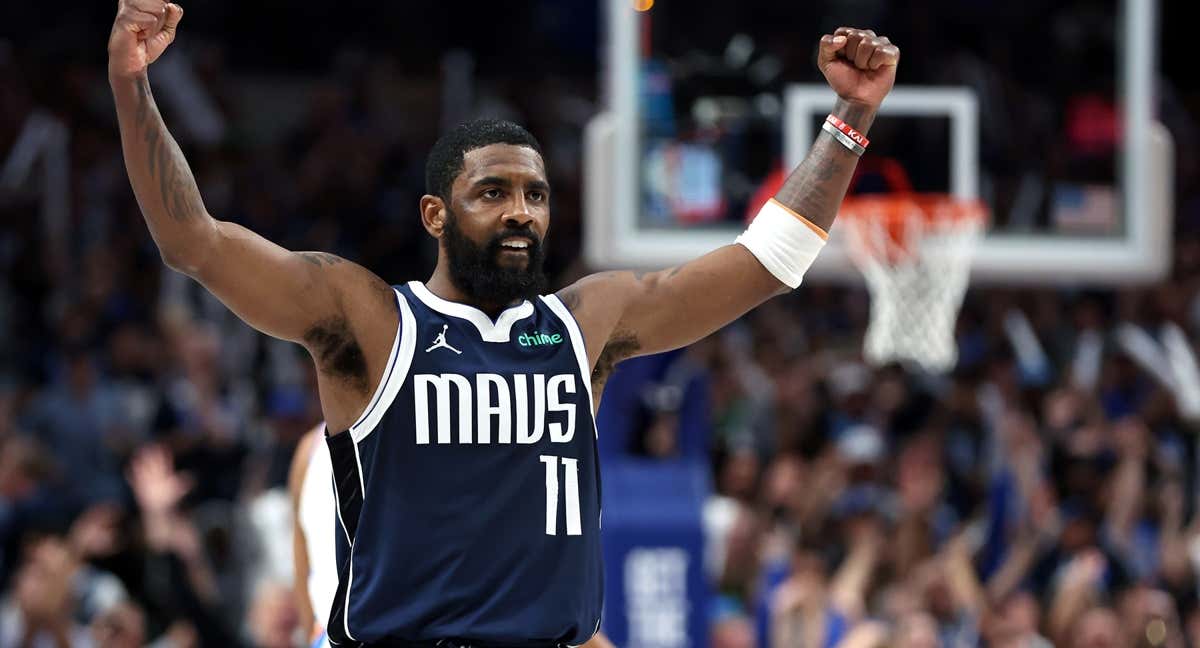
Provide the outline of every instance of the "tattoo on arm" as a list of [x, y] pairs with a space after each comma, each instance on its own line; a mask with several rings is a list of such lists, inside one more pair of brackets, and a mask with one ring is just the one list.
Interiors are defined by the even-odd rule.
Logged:
[[157, 184], [159, 198], [168, 215], [173, 219], [180, 222], [191, 220], [205, 213], [203, 203], [191, 171], [178, 145], [167, 130], [152, 100], [148, 78], [143, 78], [137, 84], [138, 102], [135, 114], [135, 123], [146, 145], [147, 162], [150, 176]]
[[[602, 389], [615, 365], [622, 360], [631, 356], [641, 347], [634, 332], [621, 330], [612, 333], [601, 352], [594, 367], [590, 378], [594, 389], [598, 394]], [[573, 315], [578, 316], [578, 310], [582, 302], [581, 291], [575, 286], [570, 286], [555, 293]]]
[[321, 267], [337, 265], [346, 262], [344, 259], [335, 255], [323, 252], [302, 252], [298, 255], [305, 261], [317, 267]]
[[642, 347], [635, 333], [631, 331], [620, 330], [614, 332], [602, 351], [592, 372], [591, 380], [594, 390], [600, 392], [614, 369], [616, 364], [634, 355]]
[[[775, 198], [794, 212], [802, 215], [815, 225], [826, 231], [832, 226], [838, 208], [845, 194], [859, 158], [823, 131], [819, 131], [818, 137], [806, 159], [791, 174]], [[866, 133], [874, 119], [874, 111], [866, 107], [849, 103], [839, 99], [833, 112], [862, 132]]]

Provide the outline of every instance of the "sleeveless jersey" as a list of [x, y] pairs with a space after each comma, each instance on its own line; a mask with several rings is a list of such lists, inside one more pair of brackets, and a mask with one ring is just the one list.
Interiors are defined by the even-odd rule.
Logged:
[[452, 639], [483, 645], [583, 644], [598, 630], [603, 593], [600, 539], [600, 483], [589, 369], [582, 333], [569, 311], [556, 296], [543, 296], [507, 309], [494, 320], [478, 309], [439, 298], [418, 281], [395, 287], [400, 322], [384, 377], [366, 411], [347, 432], [329, 437], [340, 528], [337, 538], [340, 578], [327, 629], [335, 645], [382, 640], [425, 641]]
[[298, 506], [298, 521], [303, 532], [306, 546], [309, 569], [307, 580], [307, 590], [312, 611], [320, 630], [324, 629], [338, 584], [338, 575], [335, 544], [336, 533], [340, 532], [336, 521], [332, 469], [329, 450], [324, 442], [324, 425], [313, 430], [319, 442], [312, 445], [310, 457], [301, 484]]

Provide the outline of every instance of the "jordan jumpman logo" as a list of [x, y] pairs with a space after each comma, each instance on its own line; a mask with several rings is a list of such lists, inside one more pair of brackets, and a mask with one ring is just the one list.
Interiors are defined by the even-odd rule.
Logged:
[[432, 345], [426, 349], [426, 354], [437, 348], [445, 348], [450, 350], [457, 354], [461, 354], [462, 352], [449, 345], [446, 339], [446, 333], [449, 326], [444, 324], [442, 332], [438, 335]]

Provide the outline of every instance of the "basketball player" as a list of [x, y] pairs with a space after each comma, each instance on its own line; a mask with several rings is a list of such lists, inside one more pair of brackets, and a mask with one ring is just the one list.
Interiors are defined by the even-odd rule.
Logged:
[[121, 0], [109, 44], [109, 68], [128, 173], [145, 219], [167, 265], [196, 279], [255, 329], [305, 346], [316, 364], [337, 503], [339, 582], [326, 627], [336, 645], [465, 646], [554, 646], [582, 644], [596, 633], [601, 615], [600, 490], [593, 411], [612, 365], [624, 358], [687, 346], [776, 295], [796, 287], [824, 243], [878, 107], [893, 84], [900, 51], [870, 30], [842, 28], [820, 40], [818, 64], [839, 99], [808, 156], [736, 242], [676, 268], [651, 273], [611, 272], [590, 276], [554, 295], [541, 295], [543, 244], [550, 222], [551, 191], [537, 140], [515, 124], [495, 121], [467, 123], [442, 136], [427, 160], [427, 192], [418, 205], [422, 224], [439, 245], [438, 263], [427, 281], [390, 286], [368, 270], [329, 253], [288, 251], [233, 223], [216, 220], [206, 212], [194, 178], [154, 104], [146, 70], [174, 40], [183, 10], [162, 0]]
[[320, 424], [303, 437], [297, 445], [289, 473], [289, 492], [292, 501], [294, 586], [297, 608], [300, 612], [301, 625], [313, 648], [321, 648], [328, 645], [323, 623], [332, 605], [338, 582], [335, 542], [336, 526], [336, 505], [331, 484], [333, 477], [329, 453], [324, 442], [324, 425]]
[[[323, 648], [329, 645], [323, 624], [327, 611], [331, 609], [338, 583], [335, 549], [336, 525], [335, 501], [332, 488], [332, 469], [329, 452], [324, 442], [325, 426], [320, 424], [303, 437], [297, 445], [289, 473], [289, 492], [292, 498], [294, 583], [297, 607], [301, 614], [302, 627], [313, 648]], [[585, 648], [613, 648], [603, 633], [598, 633], [585, 644]]]
[[[335, 554], [336, 521], [335, 502], [332, 487], [332, 469], [329, 452], [324, 442], [325, 428], [323, 422], [305, 435], [297, 445], [289, 473], [289, 490], [292, 500], [293, 524], [294, 589], [296, 596], [297, 609], [301, 612], [302, 627], [313, 648], [323, 648], [329, 644], [323, 625], [326, 612], [331, 609], [338, 583]], [[600, 632], [585, 644], [585, 648], [611, 648], [612, 644]]]

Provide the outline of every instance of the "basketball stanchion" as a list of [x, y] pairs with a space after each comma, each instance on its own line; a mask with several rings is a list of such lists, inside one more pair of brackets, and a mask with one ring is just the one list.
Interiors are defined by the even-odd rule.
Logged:
[[840, 209], [837, 227], [843, 230], [852, 260], [865, 278], [871, 300], [870, 320], [864, 343], [864, 358], [874, 366], [894, 362], [930, 373], [943, 373], [953, 369], [957, 360], [955, 324], [969, 280], [972, 255], [985, 229], [988, 215], [987, 205], [977, 200], [963, 200], [947, 194], [914, 193], [900, 164], [886, 159], [879, 170], [892, 192], [848, 197]]

